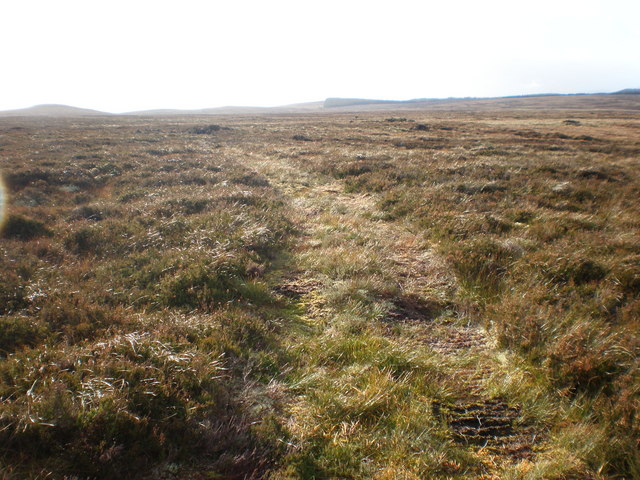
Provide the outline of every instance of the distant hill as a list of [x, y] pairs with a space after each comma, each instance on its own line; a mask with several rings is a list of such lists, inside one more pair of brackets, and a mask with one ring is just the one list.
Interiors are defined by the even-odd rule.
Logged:
[[[431, 108], [446, 105], [451, 107], [458, 106], [481, 105], [491, 103], [497, 104], [505, 101], [532, 100], [549, 98], [551, 102], [557, 102], [563, 100], [554, 100], [553, 97], [558, 97], [562, 99], [568, 98], [570, 102], [578, 97], [585, 97], [593, 99], [610, 95], [623, 95], [640, 94], [640, 89], [625, 89], [616, 92], [587, 94], [582, 93], [570, 94], [545, 93], [539, 94], [532, 94], [498, 97], [468, 97], [462, 98], [458, 97], [442, 98], [424, 98], [405, 100], [387, 100], [352, 98], [327, 98], [324, 102], [324, 108], [331, 109], [348, 107], [350, 109], [362, 107], [368, 110], [372, 109], [407, 108], [413, 109], [420, 108]], [[585, 103], [578, 99], [575, 104], [580, 104]]]
[[629, 89], [625, 89], [612, 93], [617, 95], [622, 94], [628, 95], [629, 94], [640, 94], [640, 88], [635, 89], [631, 88]]
[[136, 111], [123, 113], [122, 115], [133, 116], [179, 116], [202, 115], [238, 114], [252, 114], [263, 113], [271, 110], [270, 108], [260, 107], [242, 107], [227, 106], [223, 107], [198, 109], [159, 109]]
[[388, 100], [377, 100], [350, 98], [328, 98], [324, 104], [324, 111], [342, 112], [409, 111], [476, 111], [527, 110], [562, 109], [581, 111], [640, 110], [640, 97], [633, 94], [635, 90], [629, 89], [620, 92], [599, 94], [542, 94], [489, 98], [473, 98], [417, 99], [400, 101]]
[[138, 111], [125, 113], [125, 115], [153, 116], [182, 115], [220, 115], [225, 114], [229, 115], [238, 114], [282, 113], [299, 113], [315, 111], [320, 111], [323, 107], [323, 102], [308, 102], [303, 103], [274, 107], [256, 107], [228, 106], [212, 108], [184, 110], [176, 109], [162, 109]]
[[324, 108], [329, 108], [344, 107], [364, 105], [378, 105], [401, 104], [420, 102], [425, 100], [385, 100], [371, 99], [349, 98], [327, 98], [323, 103]]
[[99, 116], [112, 115], [108, 113], [95, 110], [79, 108], [65, 105], [51, 104], [44, 104], [23, 109], [0, 111], [0, 116], [4, 117], [11, 116], [49, 117], [72, 117], [95, 116]]
[[444, 111], [521, 109], [525, 110], [555, 108], [600, 111], [613, 109], [640, 110], [640, 89], [626, 89], [611, 93], [585, 94], [538, 94], [489, 98], [478, 98], [474, 97], [437, 99], [423, 98], [407, 100], [391, 100], [348, 98], [328, 98], [324, 101], [303, 103], [273, 107], [252, 107], [230, 106], [211, 108], [183, 110], [177, 109], [156, 109], [115, 114], [63, 105], [40, 105], [18, 110], [0, 111], [0, 117], [35, 117], [64, 118], [121, 115], [144, 116], [239, 115], [284, 114], [334, 112], [354, 112], [406, 110]]

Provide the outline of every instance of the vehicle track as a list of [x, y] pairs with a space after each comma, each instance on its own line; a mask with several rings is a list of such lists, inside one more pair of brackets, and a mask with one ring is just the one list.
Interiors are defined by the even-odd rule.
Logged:
[[[385, 221], [375, 215], [378, 211], [375, 195], [344, 192], [343, 183], [307, 171], [286, 159], [257, 154], [253, 154], [252, 164], [278, 189], [289, 197], [293, 209], [292, 215], [302, 233], [297, 248], [303, 250], [313, 244], [320, 228], [317, 218], [328, 211], [348, 211], [350, 216], [357, 216], [359, 225], [367, 225], [367, 233], [374, 232], [383, 252], [388, 252], [403, 295], [393, 301], [395, 307], [390, 310], [386, 320], [390, 328], [399, 323], [411, 326], [422, 344], [442, 356], [445, 362], [451, 365], [458, 391], [463, 392], [454, 402], [447, 404], [433, 403], [432, 410], [448, 425], [453, 441], [483, 455], [485, 470], [483, 478], [501, 478], [496, 474], [506, 466], [534, 457], [534, 448], [542, 436], [534, 427], [522, 424], [523, 413], [520, 406], [507, 403], [504, 399], [494, 397], [487, 389], [486, 382], [494, 373], [495, 358], [498, 352], [484, 328], [471, 322], [445, 321], [436, 314], [444, 308], [456, 309], [450, 302], [456, 289], [456, 280], [443, 260], [431, 246], [401, 223]], [[300, 272], [285, 279], [277, 289], [278, 293], [296, 301], [312, 293], [321, 286], [321, 282], [315, 278], [313, 272]], [[480, 359], [474, 367], [462, 366], [470, 356]]]

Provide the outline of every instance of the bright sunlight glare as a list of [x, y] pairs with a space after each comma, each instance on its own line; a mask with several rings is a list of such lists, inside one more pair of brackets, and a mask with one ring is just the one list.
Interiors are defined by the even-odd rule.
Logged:
[[7, 202], [6, 197], [6, 189], [1, 174], [0, 175], [0, 230], [4, 224], [5, 216], [5, 211]]

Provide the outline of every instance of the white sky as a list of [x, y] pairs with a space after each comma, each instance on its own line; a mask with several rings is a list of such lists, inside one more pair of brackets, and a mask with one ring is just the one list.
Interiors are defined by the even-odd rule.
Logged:
[[270, 106], [340, 97], [399, 99], [459, 96], [497, 96], [547, 92], [564, 93], [612, 91], [640, 87], [640, 0], [475, 0], [384, 0], [321, 0], [209, 0], [151, 1], [143, 0], [0, 0], [0, 110], [20, 108], [43, 103], [58, 103], [113, 112], [158, 108], [204, 108], [227, 105]]

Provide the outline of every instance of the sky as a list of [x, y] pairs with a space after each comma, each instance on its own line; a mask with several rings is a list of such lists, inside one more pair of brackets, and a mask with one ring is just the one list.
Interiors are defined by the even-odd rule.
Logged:
[[0, 111], [51, 103], [115, 112], [162, 108], [206, 108], [229, 105], [272, 106], [323, 100], [328, 97], [393, 99], [502, 96], [541, 93], [585, 93], [617, 91], [624, 88], [640, 88], [640, 0], [508, 0], [367, 1], [333, 0], [208, 0], [155, 1], [139, 0], [3, 0], [0, 4]]

